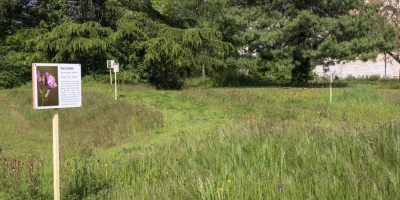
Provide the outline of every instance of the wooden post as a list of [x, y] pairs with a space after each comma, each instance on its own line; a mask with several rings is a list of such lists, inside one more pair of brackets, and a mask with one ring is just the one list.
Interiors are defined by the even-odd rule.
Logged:
[[114, 72], [115, 76], [115, 100], [117, 100], [117, 72]]
[[59, 124], [58, 109], [55, 109], [52, 122], [53, 124], [53, 166], [54, 194], [54, 200], [60, 200], [60, 166], [59, 147]]
[[110, 67], [110, 85], [114, 84], [112, 82], [112, 71], [111, 73], [112, 69]]
[[332, 103], [332, 92], [333, 78], [333, 73], [331, 73], [330, 80], [330, 103]]

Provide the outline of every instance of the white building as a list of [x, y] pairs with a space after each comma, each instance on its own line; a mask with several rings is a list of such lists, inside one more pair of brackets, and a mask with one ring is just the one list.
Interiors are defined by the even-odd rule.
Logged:
[[[380, 78], [385, 78], [385, 62], [384, 55], [379, 55], [376, 61], [370, 61], [364, 62], [360, 60], [354, 61], [347, 61], [336, 63], [327, 67], [320, 65], [317, 66], [314, 71], [317, 76], [320, 77], [329, 76], [332, 72], [336, 76], [340, 78], [346, 78], [350, 76], [357, 78], [365, 78], [376, 75], [382, 77]], [[393, 59], [387, 54], [386, 70], [386, 78], [399, 78], [400, 68], [400, 64]]]

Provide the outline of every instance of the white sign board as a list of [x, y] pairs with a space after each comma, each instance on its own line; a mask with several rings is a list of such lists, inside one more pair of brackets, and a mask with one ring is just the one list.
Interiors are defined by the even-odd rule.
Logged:
[[119, 64], [118, 63], [114, 63], [113, 65], [113, 69], [114, 73], [120, 72], [119, 71]]
[[109, 69], [113, 68], [114, 62], [116, 61], [112, 60], [107, 60], [107, 68]]
[[48, 63], [32, 63], [32, 76], [33, 98], [33, 108], [36, 109], [67, 108], [74, 107], [82, 107], [81, 76], [81, 64], [70, 64]]

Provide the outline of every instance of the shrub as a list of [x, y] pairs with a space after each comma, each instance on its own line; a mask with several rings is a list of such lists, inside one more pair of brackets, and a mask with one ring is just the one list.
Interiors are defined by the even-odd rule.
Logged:
[[119, 73], [119, 78], [118, 78], [122, 83], [131, 84], [135, 84], [139, 83], [140, 79], [140, 76], [137, 74], [133, 72], [129, 71], [121, 71], [123, 72]]
[[377, 81], [381, 80], [381, 77], [378, 75], [372, 75], [368, 77], [368, 80], [373, 81]]

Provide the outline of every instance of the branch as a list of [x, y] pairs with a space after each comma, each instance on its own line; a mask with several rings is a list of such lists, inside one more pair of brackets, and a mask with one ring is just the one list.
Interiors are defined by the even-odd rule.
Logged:
[[399, 63], [400, 63], [400, 56], [397, 54], [395, 54], [391, 52], [385, 52], [389, 55]]

